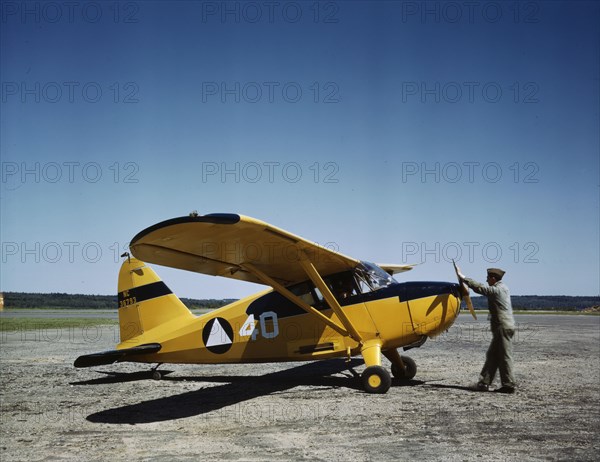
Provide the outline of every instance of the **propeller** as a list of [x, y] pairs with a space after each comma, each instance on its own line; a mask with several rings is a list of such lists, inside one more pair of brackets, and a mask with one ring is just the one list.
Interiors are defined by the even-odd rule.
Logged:
[[453, 265], [458, 279], [461, 296], [462, 299], [464, 299], [469, 310], [474, 319], [477, 320], [477, 317], [475, 313], [474, 309], [469, 293], [469, 289], [465, 282], [461, 278], [459, 275], [459, 270], [454, 260], [453, 261]]

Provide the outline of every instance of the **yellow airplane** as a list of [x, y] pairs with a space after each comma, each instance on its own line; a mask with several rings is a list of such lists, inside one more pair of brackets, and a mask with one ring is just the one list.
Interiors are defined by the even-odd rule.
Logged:
[[[391, 361], [391, 373], [398, 379], [412, 379], [416, 373], [416, 363], [410, 358], [399, 354], [397, 350], [421, 346], [426, 340], [448, 329], [457, 317], [463, 297], [474, 316], [467, 289], [463, 284], [444, 282], [397, 282], [391, 275], [412, 269], [413, 265], [378, 265], [351, 258], [256, 219], [235, 214], [211, 214], [202, 216], [192, 215], [164, 221], [141, 231], [131, 240], [130, 249], [135, 259], [127, 253], [119, 273], [118, 290], [120, 341], [115, 350], [81, 356], [75, 362], [75, 367], [89, 367], [123, 361], [159, 364], [152, 370], [155, 379], [162, 377], [156, 368], [162, 363], [227, 363], [303, 361], [362, 355], [366, 366], [361, 378], [364, 390], [371, 393], [386, 393], [391, 385], [391, 375], [382, 365], [382, 354]], [[194, 316], [145, 262], [206, 274], [263, 284], [271, 288], [200, 316]]]

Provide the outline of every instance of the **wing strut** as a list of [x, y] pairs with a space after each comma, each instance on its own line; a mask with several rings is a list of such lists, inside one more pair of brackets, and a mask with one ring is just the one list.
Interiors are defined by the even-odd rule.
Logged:
[[329, 306], [339, 318], [343, 325], [347, 330], [351, 338], [360, 343], [363, 343], [363, 339], [344, 312], [336, 299], [304, 251], [299, 248], [300, 259], [299, 257], [300, 263], [311, 280], [320, 291], [324, 297]]
[[251, 273], [261, 280], [264, 283], [272, 287], [283, 296], [307, 312], [316, 316], [322, 320], [327, 325], [339, 333], [344, 336], [351, 336], [351, 334], [342, 327], [320, 312], [300, 299], [300, 298], [250, 263], [243, 263], [241, 266], [247, 271]]

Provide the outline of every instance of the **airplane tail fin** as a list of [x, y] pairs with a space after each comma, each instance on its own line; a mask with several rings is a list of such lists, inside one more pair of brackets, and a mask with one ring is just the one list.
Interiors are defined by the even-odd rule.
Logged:
[[158, 276], [155, 272], [142, 261], [129, 257], [123, 263], [120, 270], [118, 282], [118, 308], [121, 343], [143, 334], [160, 325], [178, 318], [193, 320], [194, 316], [189, 310]]

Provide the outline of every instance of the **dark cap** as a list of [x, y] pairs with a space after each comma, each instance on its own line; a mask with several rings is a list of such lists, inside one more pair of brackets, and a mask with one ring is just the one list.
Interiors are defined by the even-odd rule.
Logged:
[[497, 268], [488, 268], [487, 271], [488, 274], [494, 276], [495, 278], [499, 280], [502, 279], [502, 278], [505, 273], [505, 271], [501, 269]]

